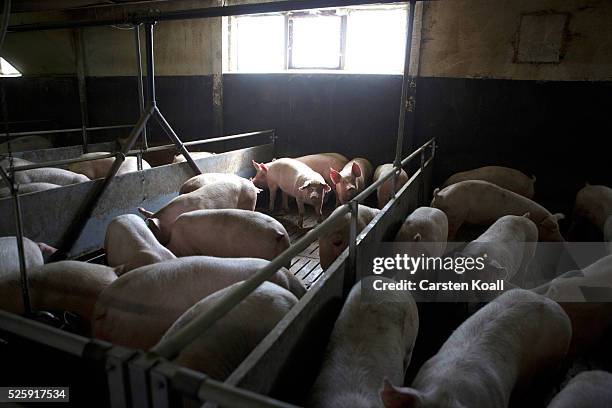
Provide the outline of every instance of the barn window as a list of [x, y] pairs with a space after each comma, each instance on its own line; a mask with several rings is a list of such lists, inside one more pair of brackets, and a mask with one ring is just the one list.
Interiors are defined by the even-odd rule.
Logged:
[[406, 27], [406, 5], [382, 6], [366, 6], [281, 13], [266, 15], [229, 17], [224, 23], [225, 61], [225, 72], [269, 72], [311, 70], [333, 70], [366, 73], [401, 73], [403, 68]]
[[0, 77], [20, 77], [21, 73], [11, 64], [6, 60], [4, 58], [0, 57]]

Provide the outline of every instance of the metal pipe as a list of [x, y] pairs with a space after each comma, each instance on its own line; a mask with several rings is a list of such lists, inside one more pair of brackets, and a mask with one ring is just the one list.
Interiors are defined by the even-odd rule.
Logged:
[[146, 23], [144, 26], [146, 53], [147, 81], [148, 100], [150, 105], [156, 108], [155, 80], [154, 56], [153, 43], [153, 31], [154, 23]]
[[343, 7], [354, 5], [399, 3], [397, 0], [287, 0], [278, 2], [274, 1], [262, 3], [241, 4], [228, 6], [222, 6], [160, 12], [155, 10], [137, 11], [123, 17], [92, 20], [80, 20], [34, 23], [9, 26], [7, 32], [20, 32], [71, 28], [147, 23], [152, 23], [158, 21], [182, 20], [267, 13], [272, 13], [285, 11]]
[[154, 346], [151, 351], [169, 359], [173, 358], [185, 347], [248, 296], [260, 285], [318, 238], [322, 234], [329, 231], [338, 221], [342, 217], [349, 212], [348, 205], [342, 205], [323, 222], [308, 232], [294, 244], [289, 247], [265, 266], [224, 296], [220, 301], [215, 303], [207, 312], [199, 316], [176, 332]]
[[46, 167], [52, 167], [81, 162], [97, 160], [112, 157], [116, 157], [116, 153], [109, 153], [98, 156], [92, 157], [80, 157], [72, 159], [67, 159], [37, 163], [29, 165], [25, 165], [19, 166], [13, 168], [12, 173]]
[[80, 28], [75, 30], [74, 34], [75, 44], [75, 50], [77, 66], [78, 92], [79, 96], [82, 132], [83, 153], [88, 153], [88, 136], [87, 132], [88, 120], [88, 111], [85, 72], [85, 61], [83, 41], [82, 35], [84, 31]]
[[0, 30], [0, 51], [2, 49], [4, 42], [9, 26], [11, 9], [11, 0], [4, 0], [3, 8], [3, 12]]
[[357, 249], [357, 235], [358, 213], [358, 201], [352, 200], [348, 202], [351, 215], [349, 233], [349, 249], [348, 266], [351, 273], [345, 281], [344, 287], [345, 289], [345, 293], [348, 293], [356, 281]]
[[[141, 51], [141, 45], [139, 33], [139, 25], [134, 25], [135, 41], [135, 47], [137, 59], [137, 74], [138, 72], [137, 82], [139, 101], [139, 112], [141, 116], [144, 113], [145, 103], [144, 97], [143, 80], [142, 58]], [[147, 134], [147, 127], [145, 126], [141, 134], [140, 151], [148, 149]], [[142, 153], [137, 155], [137, 166], [139, 171], [143, 170], [142, 169]]]
[[[15, 132], [11, 132], [9, 136], [13, 136], [20, 137], [18, 136], [41, 135], [48, 134], [67, 133], [71, 133], [78, 132], [82, 131], [82, 128], [69, 128], [67, 129], [57, 129], [49, 130], [33, 131]], [[127, 128], [131, 128], [135, 125], [131, 124], [129, 125], [114, 125], [108, 126], [88, 127], [85, 129], [89, 132], [93, 131], [106, 130]]]
[[92, 340], [81, 336], [57, 329], [53, 327], [10, 313], [0, 310], [0, 326], [3, 330], [24, 338], [38, 342], [42, 344], [75, 356], [83, 356], [88, 345], [92, 343]]
[[193, 159], [183, 143], [162, 114], [156, 106], [155, 108], [156, 118], [170, 139], [173, 141], [177, 148], [184, 157], [191, 168], [196, 175], [200, 174], [202, 173], [198, 166]]
[[394, 167], [398, 167], [401, 161], [403, 147], [403, 143], [405, 127], [405, 116], [407, 108], [406, 104], [409, 85], [408, 83], [410, 79], [409, 72], [411, 57], [413, 30], [416, 0], [410, 0], [409, 4], [406, 39], [405, 52], [404, 66], [401, 97], [400, 104], [399, 118], [394, 165]]
[[73, 222], [69, 227], [61, 241], [57, 252], [51, 257], [51, 261], [56, 261], [65, 258], [77, 240], [101, 197], [118, 171], [120, 166], [125, 159], [125, 153], [131, 149], [142, 129], [154, 112], [154, 107], [149, 107], [131, 131], [126, 143], [120, 152], [118, 152], [116, 158], [107, 175], [102, 181], [95, 186], [87, 200], [82, 205]]

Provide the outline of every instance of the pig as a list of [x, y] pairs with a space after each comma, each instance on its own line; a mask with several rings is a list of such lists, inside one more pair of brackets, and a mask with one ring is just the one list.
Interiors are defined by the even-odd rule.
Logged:
[[552, 399], [547, 408], [595, 408], [608, 407], [612, 406], [612, 374], [606, 371], [594, 370], [592, 371], [585, 371], [580, 373], [570, 380], [566, 386]]
[[544, 375], [555, 370], [566, 354], [571, 338], [571, 325], [568, 317], [558, 304], [544, 297], [522, 289], [514, 289], [504, 293], [475, 313], [457, 328], [437, 353], [422, 366], [410, 387], [397, 387], [386, 381], [380, 394], [385, 408], [430, 407], [442, 408], [447, 407], [491, 408], [508, 406], [511, 394], [516, 389], [522, 390], [532, 382], [537, 375]]
[[[7, 236], [3, 237], [0, 237], [0, 277], [20, 272], [19, 253], [18, 254], [17, 238], [13, 236]], [[37, 244], [24, 236], [23, 241], [24, 252], [26, 264], [26, 268], [29, 270], [34, 267], [40, 266], [44, 264], [43, 256]]]
[[[347, 248], [350, 236], [350, 224], [351, 214], [345, 214], [343, 218], [335, 225], [333, 230], [320, 236], [318, 241], [319, 245], [320, 264], [323, 269], [328, 268], [341, 253]], [[364, 205], [358, 205], [357, 233], [364, 229], [374, 218], [378, 214], [380, 210], [368, 207]], [[342, 211], [340, 206], [334, 212]]]
[[259, 191], [251, 182], [245, 179], [228, 179], [206, 185], [191, 192], [179, 195], [155, 213], [149, 211], [141, 207], [139, 211], [146, 219], [147, 224], [161, 244], [168, 244], [170, 237], [170, 232], [175, 221], [181, 214], [195, 210], [208, 209], [240, 209], [253, 211], [256, 205], [257, 195]]
[[[95, 337], [130, 347], [147, 349], [155, 345], [172, 324], [188, 309], [203, 298], [234, 283], [247, 279], [270, 262], [264, 260], [249, 258], [238, 258], [226, 259], [201, 256], [171, 260], [138, 268], [120, 277], [102, 293], [95, 307], [93, 331]], [[305, 292], [304, 286], [296, 277], [285, 268], [281, 268], [268, 280], [290, 291], [297, 297], [301, 297]]]
[[117, 275], [121, 275], [139, 267], [177, 258], [168, 249], [161, 245], [147, 226], [144, 220], [133, 214], [126, 214], [114, 218], [107, 227], [104, 247], [106, 251], [107, 264], [116, 269]]
[[475, 240], [469, 243], [461, 252], [461, 256], [474, 258], [481, 257], [486, 257], [486, 266], [493, 270], [495, 276], [489, 278], [494, 279], [504, 279], [523, 287], [525, 286], [527, 269], [535, 254], [538, 240], [538, 230], [535, 224], [529, 218], [529, 212], [521, 216], [509, 215], [501, 217], [496, 221], [480, 236]]
[[[207, 185], [222, 181], [229, 181], [243, 184], [245, 188], [252, 189], [254, 185], [252, 181], [249, 180], [234, 174], [220, 173], [202, 173], [204, 174], [197, 175], [189, 179], [180, 187], [179, 194], [184, 194], [189, 193]], [[255, 191], [258, 193], [263, 191], [255, 186]]]
[[558, 220], [564, 218], [563, 214], [552, 214], [542, 206], [527, 198], [489, 182], [478, 180], [471, 180], [455, 183], [441, 190], [435, 189], [431, 206], [440, 209], [446, 213], [449, 223], [449, 232], [448, 239], [453, 240], [460, 226], [464, 223], [479, 225], [490, 225], [503, 215], [522, 215], [529, 212], [529, 218], [538, 226], [538, 236], [541, 241], [564, 241], [559, 230]]
[[417, 305], [409, 291], [397, 291], [386, 293], [376, 300], [362, 300], [362, 286], [372, 285], [372, 281], [376, 279], [392, 282], [389, 278], [368, 276], [356, 284], [351, 290], [335, 324], [327, 348], [322, 367], [310, 393], [309, 407], [367, 408], [380, 406], [379, 392], [380, 386], [385, 378], [396, 383], [403, 383], [405, 373], [410, 361], [418, 331], [419, 321]]
[[[105, 178], [113, 164], [115, 159], [114, 156], [100, 159], [68, 164], [68, 170], [85, 175], [90, 179]], [[137, 162], [137, 157], [128, 156], [119, 168], [116, 174], [117, 176], [124, 174], [138, 171]], [[109, 154], [108, 152], [93, 152], [81, 155], [80, 158], [93, 158]], [[143, 171], [152, 167], [143, 159], [142, 164]]]
[[419, 207], [410, 214], [403, 223], [395, 237], [395, 242], [412, 242], [414, 246], [414, 250], [417, 255], [424, 254], [431, 257], [443, 256], [446, 246], [448, 231], [448, 220], [445, 213], [439, 209], [428, 207]]
[[[57, 188], [62, 186], [56, 184], [41, 182], [36, 182], [32, 183], [23, 184], [19, 185], [18, 191], [19, 195], [37, 192]], [[12, 197], [12, 195], [9, 187], [0, 188], [0, 198]]]
[[[212, 156], [216, 153], [206, 152], [190, 152], [190, 156], [191, 156], [193, 160], [197, 160], [208, 157]], [[183, 154], [179, 154], [175, 156], [173, 160], [172, 164], [186, 162], [186, 159]]]
[[262, 213], [238, 209], [223, 209], [219, 210], [201, 210], [193, 211], [183, 214], [177, 218], [172, 228], [169, 242], [167, 246], [176, 256], [206, 255], [221, 257], [250, 257], [271, 260], [288, 248], [290, 243], [288, 233], [282, 225], [273, 218]]
[[573, 216], [575, 223], [581, 220], [585, 220], [589, 223], [597, 228], [604, 235], [604, 239], [608, 242], [612, 241], [612, 188], [602, 185], [590, 185], [588, 184], [577, 193], [574, 208]]
[[[545, 284], [533, 289], [535, 293], [541, 294], [559, 303], [568, 315], [572, 323], [573, 331], [572, 343], [570, 349], [570, 355], [579, 355], [590, 349], [600, 341], [604, 335], [612, 326], [612, 254], [600, 259], [581, 270], [570, 271]], [[586, 298], [583, 291], [604, 291], [602, 298], [594, 300]]]
[[[88, 322], [92, 319], [94, 307], [100, 293], [114, 281], [118, 278], [113, 269], [103, 265], [74, 261], [61, 261], [30, 268], [28, 276], [30, 299], [33, 310], [56, 311], [70, 311], [77, 314]], [[0, 276], [0, 309], [19, 314], [24, 314], [23, 300], [21, 290], [21, 282], [19, 272], [14, 272]]]
[[20, 158], [16, 157], [12, 157], [12, 158], [7, 156], [0, 159], [0, 165], [2, 168], [6, 170], [10, 170], [11, 166], [11, 160], [12, 162], [12, 166], [14, 167], [18, 167], [35, 164], [36, 163]]
[[346, 164], [340, 171], [330, 168], [329, 176], [340, 204], [345, 204], [365, 189], [366, 186], [370, 184], [372, 180], [373, 170], [372, 164], [365, 158], [355, 158]]
[[532, 199], [534, 195], [534, 185], [536, 181], [536, 177], [532, 175], [531, 179], [523, 173], [515, 169], [501, 166], [486, 166], [475, 169], [456, 173], [451, 176], [443, 183], [442, 188], [446, 187], [461, 181], [472, 180], [481, 180], [489, 182], [527, 198]]
[[323, 177], [325, 181], [334, 191], [335, 185], [330, 175], [330, 168], [339, 169], [343, 169], [348, 162], [348, 159], [343, 155], [336, 153], [320, 153], [298, 157], [295, 159], [305, 164]]
[[322, 207], [325, 194], [331, 190], [331, 188], [320, 174], [313, 170], [307, 165], [297, 160], [288, 158], [282, 158], [267, 164], [252, 162], [254, 167], [258, 170], [257, 175], [253, 178], [253, 182], [258, 188], [266, 182], [270, 192], [269, 211], [273, 213], [277, 189], [280, 188], [283, 193], [283, 210], [288, 211], [287, 195], [294, 197], [297, 201], [299, 218], [298, 223], [299, 228], [303, 228], [304, 208], [304, 203], [314, 206], [315, 213], [319, 216], [319, 221], [322, 220]]
[[13, 139], [8, 142], [0, 143], [0, 153], [23, 151], [38, 150], [52, 148], [53, 146], [51, 142], [47, 139], [41, 136], [25, 136]]
[[21, 171], [15, 173], [15, 182], [21, 185], [32, 183], [46, 183], [65, 186], [89, 181], [89, 178], [84, 175], [79, 174], [66, 170], [58, 168], [42, 167], [44, 168], [40, 168]]
[[[378, 208], [381, 209], [394, 197], [393, 190], [395, 177], [391, 177], [380, 186], [377, 188], [377, 196]], [[384, 164], [377, 167], [374, 174], [373, 181], [374, 183], [384, 175], [392, 171], [394, 167], [393, 164]], [[397, 177], [395, 187], [396, 193], [408, 180], [408, 174], [402, 169], [400, 173]]]
[[[297, 298], [285, 289], [269, 282], [264, 282], [247, 297], [200, 336], [183, 349], [174, 361], [181, 366], [202, 372], [214, 379], [221, 381], [227, 379], [249, 354], [281, 320], [297, 302]], [[207, 311], [241, 283], [239, 282], [218, 291], [199, 301], [183, 314], [169, 329], [164, 335], [162, 342], [170, 337], [200, 315]]]

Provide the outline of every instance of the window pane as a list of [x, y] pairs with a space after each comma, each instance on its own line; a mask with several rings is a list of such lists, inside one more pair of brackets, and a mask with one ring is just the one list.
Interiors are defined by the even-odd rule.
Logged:
[[385, 10], [361, 10], [353, 11], [349, 14], [347, 24], [347, 45], [346, 68], [350, 71], [387, 73], [392, 72], [403, 72], [406, 30], [406, 12], [405, 8]]
[[341, 17], [335, 16], [319, 16], [315, 17], [292, 17], [292, 68], [340, 68], [341, 40]]
[[0, 76], [21, 76], [21, 73], [15, 68], [7, 61], [3, 58], [0, 57]]
[[238, 70], [255, 72], [283, 70], [285, 65], [284, 60], [285, 53], [284, 52], [285, 43], [284, 34], [284, 16], [280, 15], [274, 16], [236, 17], [236, 30], [231, 34], [236, 36], [234, 44], [236, 48], [235, 58]]

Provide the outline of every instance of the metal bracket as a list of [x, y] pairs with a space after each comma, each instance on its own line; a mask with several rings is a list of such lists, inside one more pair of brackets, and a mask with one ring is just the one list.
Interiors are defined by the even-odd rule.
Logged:
[[131, 392], [127, 367], [127, 363], [139, 354], [135, 351], [123, 347], [117, 346], [109, 350], [107, 354], [106, 367], [107, 377], [109, 392], [110, 408], [131, 408]]

